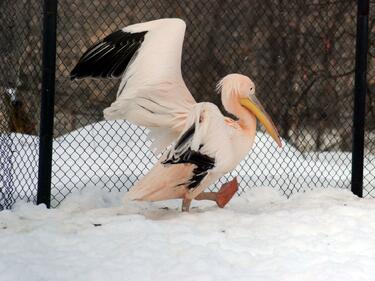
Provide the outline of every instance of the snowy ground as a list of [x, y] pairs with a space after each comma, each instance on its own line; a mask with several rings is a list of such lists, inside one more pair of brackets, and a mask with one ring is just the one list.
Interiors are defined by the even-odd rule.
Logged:
[[[208, 202], [197, 202], [189, 214], [179, 212], [180, 202], [176, 201], [153, 203], [121, 203], [122, 194], [117, 189], [125, 190], [156, 161], [145, 144], [146, 136], [143, 131], [124, 122], [100, 122], [78, 130], [54, 140], [52, 205], [59, 207], [51, 210], [25, 202], [18, 202], [12, 211], [0, 211], [0, 281], [85, 280], [124, 280], [203, 281], [207, 280], [286, 281], [350, 280], [375, 281], [375, 198], [358, 199], [345, 189], [330, 189], [329, 186], [350, 187], [351, 156], [346, 153], [302, 153], [287, 143], [283, 149], [276, 149], [265, 134], [258, 133], [255, 148], [229, 177], [238, 176], [245, 193], [235, 199], [223, 210]], [[38, 140], [34, 137], [12, 134], [12, 156], [4, 166], [10, 168], [0, 182], [0, 191], [8, 182], [21, 198], [33, 200], [36, 186]], [[374, 189], [375, 155], [367, 155], [364, 174], [365, 190], [369, 192]], [[262, 185], [271, 186], [275, 188], [255, 187]], [[285, 195], [292, 195], [288, 200]]]
[[118, 280], [209, 281], [231, 280], [240, 281], [283, 281], [356, 280], [365, 281], [375, 280], [375, 199], [358, 199], [348, 191], [336, 189], [316, 190], [295, 195], [288, 199], [276, 193], [275, 189], [255, 188], [232, 201], [226, 209], [219, 209], [208, 202], [197, 202], [191, 213], [182, 213], [177, 210], [178, 202], [141, 203], [121, 204], [122, 193], [110, 193], [93, 189], [73, 194], [56, 209], [47, 210], [42, 206], [19, 202], [13, 210], [0, 212], [0, 281], [81, 280]]

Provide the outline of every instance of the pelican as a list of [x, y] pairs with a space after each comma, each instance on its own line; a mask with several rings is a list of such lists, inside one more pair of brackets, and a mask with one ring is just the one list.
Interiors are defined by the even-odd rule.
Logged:
[[86, 50], [70, 74], [72, 80], [88, 77], [95, 78], [121, 78], [116, 100], [104, 112], [104, 119], [109, 120], [125, 119], [135, 124], [150, 129], [149, 137], [152, 141], [151, 149], [159, 156], [159, 160], [149, 172], [135, 184], [125, 196], [126, 200], [134, 200], [155, 201], [181, 198], [182, 202], [182, 211], [189, 211], [191, 200], [213, 200], [222, 208], [238, 190], [238, 184], [236, 178], [222, 186], [219, 192], [203, 192], [207, 188], [221, 177], [235, 168], [251, 149], [255, 139], [257, 119], [262, 123], [266, 130], [276, 142], [278, 146], [282, 146], [278, 132], [273, 122], [256, 97], [254, 83], [249, 77], [239, 74], [229, 74], [218, 82], [217, 89], [221, 96], [222, 103], [226, 111], [237, 117], [235, 120], [224, 116], [215, 104], [207, 102], [197, 103], [186, 86], [181, 73], [181, 55], [186, 25], [183, 20], [176, 18], [168, 18], [130, 25], [109, 35]]

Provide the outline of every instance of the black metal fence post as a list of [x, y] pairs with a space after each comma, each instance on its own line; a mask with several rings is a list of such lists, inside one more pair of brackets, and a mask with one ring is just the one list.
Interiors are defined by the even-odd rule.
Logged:
[[52, 153], [53, 132], [54, 112], [55, 79], [56, 53], [56, 36], [57, 14], [57, 0], [44, 0], [43, 19], [43, 33], [42, 78], [41, 116], [40, 119], [40, 131], [39, 135], [40, 139], [39, 150], [38, 190], [37, 193], [37, 204], [44, 203], [49, 209], [50, 205], [51, 187]]
[[353, 126], [353, 137], [352, 160], [352, 184], [351, 189], [353, 193], [360, 197], [363, 197], [363, 179], [364, 157], [364, 135], [365, 113], [367, 86], [367, 63], [368, 41], [368, 26], [369, 4], [369, 0], [358, 0], [357, 24], [356, 47], [355, 81], [355, 96], [354, 103]]

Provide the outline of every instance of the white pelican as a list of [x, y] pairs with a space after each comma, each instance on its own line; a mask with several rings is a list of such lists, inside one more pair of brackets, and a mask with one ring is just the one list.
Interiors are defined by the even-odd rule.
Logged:
[[153, 141], [152, 148], [158, 153], [164, 151], [156, 165], [128, 192], [126, 198], [134, 200], [154, 201], [179, 198], [183, 199], [182, 210], [188, 212], [191, 200], [214, 200], [221, 208], [227, 203], [239, 188], [236, 179], [224, 185], [219, 192], [202, 192], [208, 187], [225, 174], [234, 169], [243, 158], [247, 155], [253, 144], [256, 133], [256, 117], [263, 124], [267, 131], [281, 148], [281, 142], [276, 127], [255, 96], [255, 85], [248, 77], [238, 74], [229, 74], [218, 83], [218, 89], [221, 93], [222, 104], [227, 111], [239, 119], [234, 120], [224, 116], [215, 104], [206, 102], [196, 103], [184, 82], [181, 72], [181, 55], [186, 25], [182, 19], [161, 19], [153, 21], [130, 25], [109, 35], [91, 47], [84, 53], [71, 73], [71, 80], [87, 77], [102, 78], [121, 78], [116, 101], [104, 110], [104, 118], [108, 120], [125, 119], [150, 129], [150, 137]]

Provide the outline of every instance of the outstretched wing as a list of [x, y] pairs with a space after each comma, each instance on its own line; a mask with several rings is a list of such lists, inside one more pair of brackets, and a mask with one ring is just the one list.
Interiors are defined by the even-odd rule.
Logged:
[[118, 91], [116, 101], [109, 107], [104, 110], [104, 116], [106, 120], [126, 119], [138, 125], [147, 127], [151, 129], [151, 137], [155, 140], [153, 145], [160, 150], [164, 148], [177, 138], [184, 126], [189, 112], [195, 103], [194, 99], [187, 88], [181, 74], [181, 56], [186, 24], [180, 19], [162, 19], [133, 25], [124, 28], [111, 34], [87, 50], [71, 73], [71, 78], [75, 79], [87, 77], [106, 78], [122, 78]]

